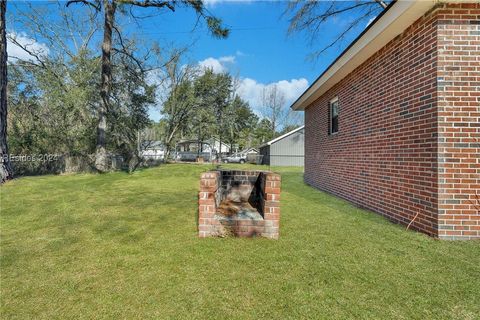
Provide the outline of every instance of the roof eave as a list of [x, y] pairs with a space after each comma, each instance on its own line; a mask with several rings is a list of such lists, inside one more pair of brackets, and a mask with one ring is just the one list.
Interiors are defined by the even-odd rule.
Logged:
[[393, 2], [352, 42], [336, 59], [290, 107], [296, 111], [303, 111], [312, 103], [337, 83], [354, 70], [403, 31], [434, 6], [439, 1], [435, 0], [428, 0], [424, 1], [399, 1]]

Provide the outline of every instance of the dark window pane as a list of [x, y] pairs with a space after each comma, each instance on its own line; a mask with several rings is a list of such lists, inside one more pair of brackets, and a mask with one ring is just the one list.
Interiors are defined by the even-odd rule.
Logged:
[[336, 116], [332, 118], [332, 126], [331, 124], [332, 129], [332, 133], [334, 133], [338, 132], [338, 116]]
[[329, 114], [329, 133], [332, 134], [338, 132], [338, 100], [336, 100], [330, 103]]

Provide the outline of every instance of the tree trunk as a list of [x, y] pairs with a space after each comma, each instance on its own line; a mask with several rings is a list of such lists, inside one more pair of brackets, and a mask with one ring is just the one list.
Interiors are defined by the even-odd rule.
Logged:
[[222, 117], [220, 114], [219, 129], [219, 156], [221, 159], [222, 155]]
[[95, 166], [99, 172], [106, 172], [108, 169], [108, 163], [106, 147], [107, 113], [110, 106], [110, 94], [112, 83], [111, 56], [114, 18], [116, 7], [115, 0], [104, 0], [105, 19], [104, 32], [104, 36], [102, 46], [102, 63], [101, 86], [101, 103], [98, 112], [97, 135], [96, 147]]
[[0, 52], [1, 86], [0, 109], [0, 179], [0, 183], [4, 183], [5, 181], [13, 179], [13, 171], [10, 162], [7, 141], [7, 60], [8, 58], [7, 53], [6, 30], [6, 22], [5, 18], [6, 12], [6, 0], [0, 0]]
[[201, 139], [201, 133], [200, 124], [199, 127], [198, 133], [197, 150], [197, 157], [199, 157], [201, 149], [203, 149], [203, 145], [204, 144], [200, 143]]
[[275, 109], [273, 109], [272, 116], [272, 120], [271, 125], [272, 123], [272, 136], [275, 137], [276, 135], [276, 125], [277, 127], [276, 120], [276, 116], [275, 112], [276, 113]]
[[174, 129], [169, 130], [170, 134], [169, 132], [167, 139], [165, 141], [165, 145], [166, 149], [164, 155], [164, 161], [167, 162], [171, 152], [172, 146], [171, 144], [174, 136], [178, 129], [178, 125], [173, 128]]

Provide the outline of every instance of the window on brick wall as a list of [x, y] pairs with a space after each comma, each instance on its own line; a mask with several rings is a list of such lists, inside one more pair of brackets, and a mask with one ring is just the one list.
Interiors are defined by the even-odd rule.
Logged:
[[331, 135], [337, 133], [339, 128], [338, 124], [338, 120], [339, 106], [338, 98], [337, 97], [333, 99], [332, 99], [329, 104], [329, 134]]

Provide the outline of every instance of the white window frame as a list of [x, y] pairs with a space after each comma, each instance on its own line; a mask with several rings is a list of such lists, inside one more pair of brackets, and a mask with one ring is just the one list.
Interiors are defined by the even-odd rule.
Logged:
[[[339, 130], [338, 118], [339, 116], [339, 101], [338, 97], [339, 96], [335, 97], [329, 101], [329, 117], [328, 122], [329, 120], [328, 126], [329, 124], [329, 135], [334, 135], [338, 134]], [[333, 132], [333, 104], [336, 103], [337, 103], [337, 131], [335, 132]]]

